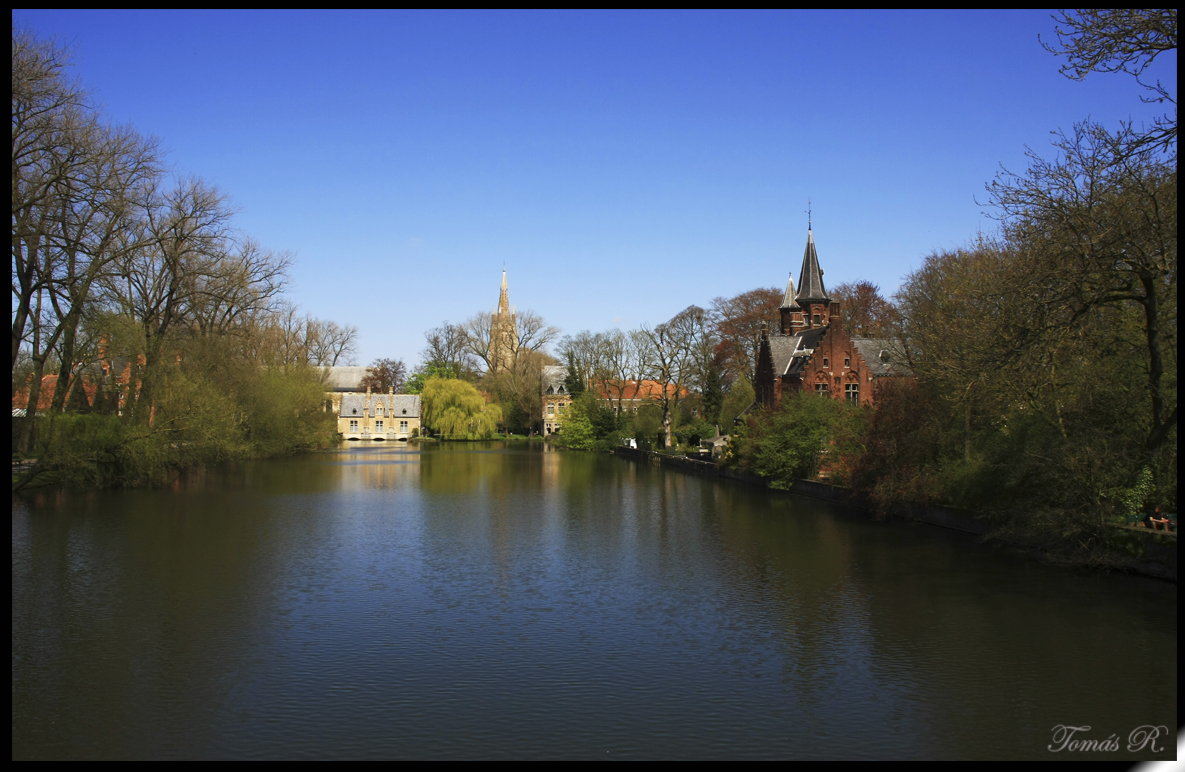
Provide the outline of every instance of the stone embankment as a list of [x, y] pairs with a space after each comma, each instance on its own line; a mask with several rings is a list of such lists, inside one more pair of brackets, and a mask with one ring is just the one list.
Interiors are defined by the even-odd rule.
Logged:
[[[992, 536], [993, 540], [1026, 549], [1039, 547], [991, 533], [997, 528], [987, 521], [976, 517], [970, 512], [937, 505], [910, 504], [894, 506], [888, 514], [892, 517], [924, 523], [980, 537]], [[618, 446], [613, 452], [619, 457], [711, 477], [730, 479], [770, 489], [770, 480], [746, 471], [719, 466], [712, 462]], [[1140, 540], [1140, 558], [1116, 558], [1114, 565], [1124, 570], [1174, 582], [1177, 582], [1177, 554], [1175, 538], [1168, 544], [1160, 543], [1153, 532], [1140, 533], [1133, 530], [1134, 538]], [[864, 509], [853, 490], [816, 481], [798, 479], [793, 482], [789, 492], [821, 499], [847, 506]]]

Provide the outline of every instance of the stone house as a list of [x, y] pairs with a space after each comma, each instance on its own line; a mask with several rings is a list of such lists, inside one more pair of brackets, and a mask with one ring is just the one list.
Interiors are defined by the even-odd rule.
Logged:
[[568, 367], [560, 365], [552, 365], [542, 367], [541, 379], [543, 435], [546, 436], [560, 431], [564, 413], [572, 403], [572, 395], [566, 390], [565, 381]]
[[418, 437], [421, 430], [421, 401], [419, 395], [394, 394], [392, 389], [386, 394], [372, 394], [368, 389], [366, 393], [349, 393], [340, 395], [340, 405], [338, 413], [338, 432], [346, 440], [408, 440], [414, 432]]

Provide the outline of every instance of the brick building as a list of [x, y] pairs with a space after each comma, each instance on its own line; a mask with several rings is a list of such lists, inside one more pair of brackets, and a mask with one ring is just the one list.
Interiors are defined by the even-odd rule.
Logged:
[[883, 379], [910, 376], [898, 342], [890, 339], [852, 339], [843, 328], [840, 303], [831, 299], [826, 292], [812, 232], [808, 226], [807, 242], [797, 292], [791, 274], [780, 309], [780, 330], [763, 329], [760, 335], [754, 387], [758, 404], [771, 408], [778, 403], [784, 392], [805, 390], [866, 405], [874, 404], [877, 384]]

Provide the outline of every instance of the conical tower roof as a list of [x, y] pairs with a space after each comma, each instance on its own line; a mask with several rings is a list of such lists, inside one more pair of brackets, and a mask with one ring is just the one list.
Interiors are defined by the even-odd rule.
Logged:
[[830, 302], [830, 297], [826, 294], [822, 278], [823, 272], [820, 268], [812, 232], [808, 227], [808, 237], [800, 277], [801, 286], [795, 298], [799, 303], [820, 302]]
[[795, 291], [791, 272], [789, 277], [786, 289], [780, 308], [788, 310], [801, 310], [795, 299]]

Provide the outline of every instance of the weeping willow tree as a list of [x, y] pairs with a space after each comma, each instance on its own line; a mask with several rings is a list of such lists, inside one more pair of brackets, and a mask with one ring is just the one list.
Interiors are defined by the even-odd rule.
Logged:
[[422, 394], [424, 424], [444, 437], [455, 439], [487, 439], [493, 436], [502, 417], [501, 406], [487, 402], [480, 392], [471, 384], [462, 380], [433, 377], [426, 382]]

